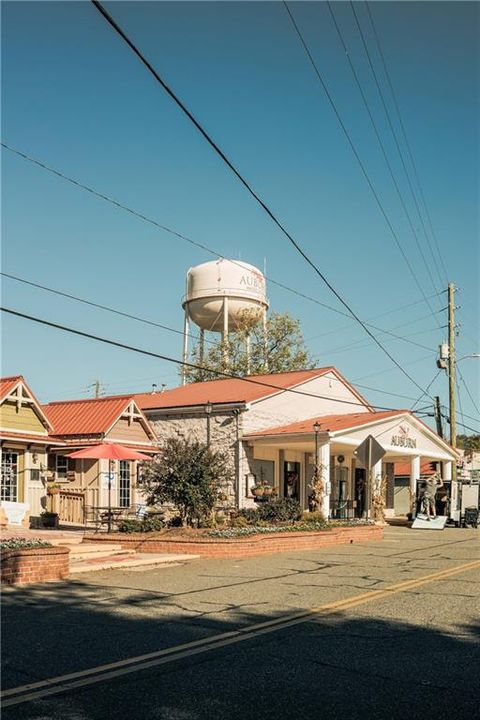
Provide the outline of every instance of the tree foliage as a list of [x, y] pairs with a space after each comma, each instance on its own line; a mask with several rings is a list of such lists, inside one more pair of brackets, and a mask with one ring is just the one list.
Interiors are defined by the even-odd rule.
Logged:
[[154, 461], [146, 464], [144, 479], [144, 486], [148, 497], [147, 502], [152, 505], [172, 503], [178, 511], [183, 525], [191, 525], [200, 524], [211, 515], [213, 509], [220, 499], [232, 477], [232, 471], [225, 453], [213, 450], [206, 445], [197, 441], [183, 440], [176, 438], [167, 439], [162, 451]]
[[480, 451], [480, 435], [457, 435], [457, 446], [462, 449], [466, 451]]
[[[219, 377], [218, 371], [225, 371], [241, 377], [256, 374], [284, 372], [315, 367], [315, 360], [310, 354], [305, 344], [299, 320], [293, 318], [287, 313], [272, 313], [267, 319], [265, 336], [263, 325], [257, 314], [245, 312], [241, 318], [235, 331], [229, 334], [228, 348], [221, 342], [206, 345], [204, 357], [201, 357], [201, 348], [199, 342], [193, 349], [192, 362], [203, 366], [206, 370], [187, 368], [187, 382], [215, 379]], [[224, 351], [228, 351], [229, 363], [227, 368], [224, 362]], [[247, 337], [250, 341], [250, 361], [247, 352]]]

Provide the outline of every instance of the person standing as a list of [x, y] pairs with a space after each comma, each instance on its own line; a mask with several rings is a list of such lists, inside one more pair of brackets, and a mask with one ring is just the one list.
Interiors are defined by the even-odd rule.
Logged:
[[444, 485], [443, 481], [437, 473], [434, 473], [431, 477], [427, 478], [425, 482], [424, 494], [426, 515], [428, 520], [432, 519], [436, 519], [436, 494], [439, 488], [443, 487]]

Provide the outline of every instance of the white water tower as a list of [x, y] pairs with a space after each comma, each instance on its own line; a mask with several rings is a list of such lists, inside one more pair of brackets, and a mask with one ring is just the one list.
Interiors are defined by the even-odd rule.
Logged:
[[[194, 322], [200, 329], [200, 357], [203, 358], [204, 338], [205, 331], [221, 333], [225, 353], [224, 358], [226, 369], [228, 365], [228, 333], [238, 327], [245, 315], [262, 320], [265, 328], [268, 305], [265, 277], [262, 272], [252, 265], [239, 260], [221, 259], [215, 261], [207, 262], [188, 269], [186, 281], [186, 293], [182, 301], [182, 306], [185, 312], [184, 329], [183, 362], [188, 362], [188, 344], [190, 321]], [[247, 336], [247, 358], [249, 353], [249, 340]], [[185, 384], [185, 364], [183, 370], [183, 383]]]

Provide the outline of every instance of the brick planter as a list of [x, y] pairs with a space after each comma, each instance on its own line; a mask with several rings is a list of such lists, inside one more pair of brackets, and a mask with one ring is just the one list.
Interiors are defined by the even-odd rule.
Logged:
[[182, 538], [159, 533], [149, 535], [141, 534], [116, 534], [108, 537], [93, 535], [83, 538], [89, 542], [112, 542], [113, 536], [116, 543], [121, 543], [123, 549], [131, 549], [144, 553], [178, 553], [195, 554], [209, 558], [228, 558], [232, 559], [304, 550], [314, 550], [319, 548], [383, 539], [383, 526], [368, 525], [352, 527], [340, 527], [327, 531], [275, 533], [270, 535], [262, 534], [232, 539], [207, 537], [202, 535]]
[[27, 584], [66, 579], [69, 574], [69, 549], [65, 547], [47, 547], [45, 548], [15, 549], [3, 550], [1, 556], [1, 582], [7, 584]]

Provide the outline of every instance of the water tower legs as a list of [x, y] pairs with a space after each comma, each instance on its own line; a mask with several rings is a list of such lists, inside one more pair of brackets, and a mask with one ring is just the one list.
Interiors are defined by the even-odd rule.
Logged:
[[[200, 329], [199, 350], [199, 362], [200, 366], [204, 367], [205, 347], [205, 338], [204, 334], [205, 332], [203, 328]], [[204, 378], [204, 374], [202, 369], [201, 372], [200, 370], [201, 374], [200, 376], [203, 381]]]
[[266, 307], [263, 312], [263, 326], [264, 348], [264, 368], [265, 372], [268, 372], [268, 337], [267, 316], [267, 312]]
[[229, 365], [229, 326], [228, 321], [229, 315], [228, 300], [228, 296], [225, 296], [223, 302], [223, 323], [222, 342], [223, 364], [223, 368], [224, 370], [228, 369]]
[[188, 348], [189, 326], [189, 319], [187, 306], [185, 306], [184, 326], [183, 343], [183, 353], [182, 357], [183, 361], [182, 370], [182, 385], [186, 385], [186, 373], [187, 369], [186, 364], [188, 361]]

